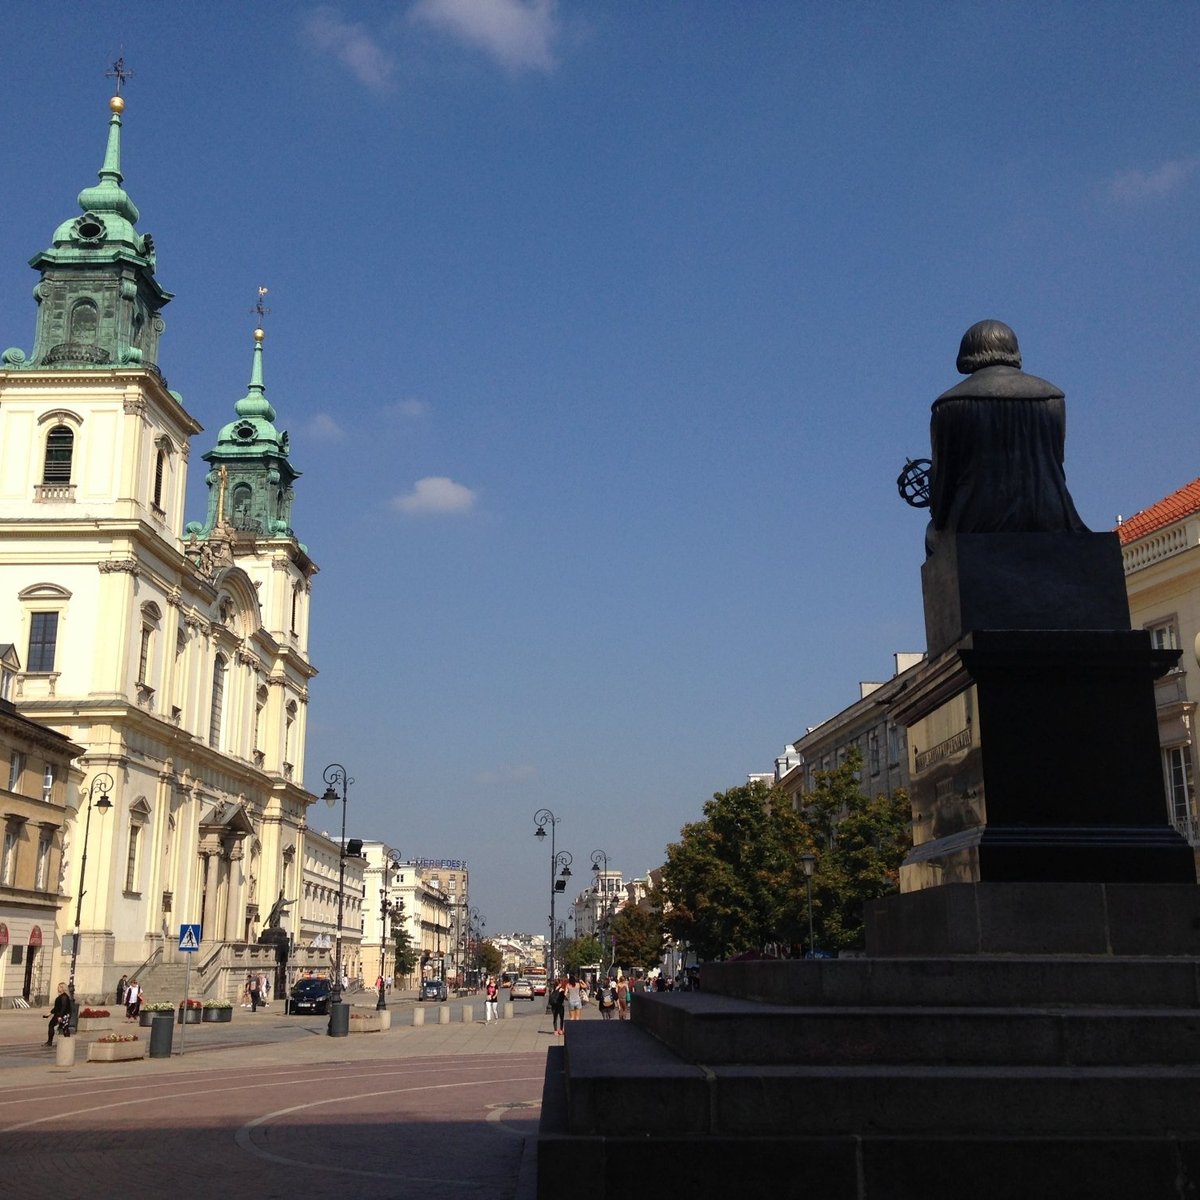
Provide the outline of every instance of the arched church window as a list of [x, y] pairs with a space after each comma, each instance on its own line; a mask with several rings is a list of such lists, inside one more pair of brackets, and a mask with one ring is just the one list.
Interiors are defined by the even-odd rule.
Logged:
[[210, 726], [209, 743], [210, 747], [216, 749], [220, 748], [222, 714], [223, 708], [223, 697], [227, 664], [224, 655], [217, 655], [214, 664], [213, 685], [210, 712]]
[[43, 484], [70, 484], [73, 453], [74, 433], [68, 426], [60, 424], [53, 427], [47, 435], [43, 474]]
[[249, 484], [239, 484], [233, 489], [232, 500], [233, 521], [235, 528], [242, 529], [248, 528], [250, 517], [250, 512], [252, 496], [252, 490]]
[[94, 302], [85, 299], [77, 302], [71, 310], [69, 325], [69, 342], [77, 344], [95, 344], [97, 340], [98, 324], [98, 311]]

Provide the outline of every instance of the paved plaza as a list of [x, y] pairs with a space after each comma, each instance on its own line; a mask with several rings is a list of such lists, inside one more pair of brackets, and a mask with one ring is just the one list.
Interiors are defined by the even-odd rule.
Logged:
[[[53, 1050], [45, 1049], [46, 1010], [0, 1011], [0, 1153], [21, 1200], [167, 1195], [173, 1200], [205, 1197], [306, 1200], [363, 1195], [379, 1200], [487, 1197], [491, 1200], [533, 1200], [535, 1138], [547, 1049], [555, 1040], [543, 1002], [515, 1004], [512, 1017], [484, 1025], [482, 998], [471, 998], [472, 1020], [464, 1022], [461, 1003], [450, 1003], [451, 1023], [438, 1024], [438, 1007], [400, 998], [389, 1005], [395, 1025], [385, 1032], [329, 1038], [324, 1017], [284, 1016], [279, 1003], [257, 1013], [237, 1008], [231, 1024], [175, 1026], [173, 1057], [122, 1063], [86, 1063], [86, 1048], [100, 1033], [78, 1034], [75, 1066], [59, 1067]], [[359, 1011], [368, 1011], [370, 996], [358, 993]], [[136, 1026], [117, 1019], [116, 1031], [133, 1031]], [[419, 1008], [427, 1024], [412, 1024]], [[136, 1029], [147, 1045], [150, 1030]], [[593, 1007], [584, 1019], [599, 1020]]]

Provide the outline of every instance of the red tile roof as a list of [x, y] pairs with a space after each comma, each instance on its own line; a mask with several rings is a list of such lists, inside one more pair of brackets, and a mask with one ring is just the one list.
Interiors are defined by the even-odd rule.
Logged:
[[1154, 532], [1188, 516], [1200, 511], [1200, 477], [1161, 500], [1124, 521], [1115, 529], [1123, 545]]

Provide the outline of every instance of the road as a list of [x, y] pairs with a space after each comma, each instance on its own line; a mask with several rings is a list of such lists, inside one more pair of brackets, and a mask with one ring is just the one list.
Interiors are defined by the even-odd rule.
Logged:
[[[425, 1004], [425, 1026], [412, 1026], [412, 1002], [390, 1004], [396, 1026], [384, 1032], [329, 1039], [324, 1019], [236, 1009], [232, 1024], [186, 1026], [183, 1056], [115, 1064], [85, 1063], [86, 1045], [100, 1034], [79, 1035], [74, 1067], [57, 1067], [53, 1051], [42, 1049], [46, 1025], [42, 1013], [0, 1012], [0, 1154], [22, 1200], [168, 1195], [172, 1200], [242, 1197], [317, 1200], [366, 1194], [376, 1200], [483, 1197], [493, 1200], [533, 1200], [533, 1149], [546, 1055], [553, 1038], [543, 1003], [516, 1003], [512, 1018], [484, 1025], [479, 1001], [468, 1024], [452, 1004], [452, 1023], [437, 1024], [438, 1005]], [[117, 1020], [120, 1033], [136, 1028]]]

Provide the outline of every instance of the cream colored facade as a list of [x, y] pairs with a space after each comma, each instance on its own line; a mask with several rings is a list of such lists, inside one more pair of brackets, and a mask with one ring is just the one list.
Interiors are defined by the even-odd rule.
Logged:
[[[57, 733], [21, 716], [7, 698], [0, 697], [0, 870], [0, 1006], [20, 998], [34, 1005], [44, 1005], [51, 995], [51, 976], [58, 948], [57, 929], [60, 907], [65, 905], [59, 886], [64, 860], [64, 831], [79, 801], [80, 774], [71, 764], [83, 749]], [[12, 646], [4, 647], [5, 666], [19, 667]], [[94, 810], [95, 825], [106, 815]], [[70, 933], [65, 940], [69, 953]]]
[[[208, 967], [207, 987], [220, 977], [227, 946], [253, 941], [274, 901], [291, 901], [280, 924], [296, 933], [309, 793], [302, 786], [309, 681], [308, 636], [310, 581], [317, 570], [294, 535], [237, 530], [220, 514], [206, 538], [184, 540], [184, 505], [192, 440], [202, 430], [154, 365], [138, 365], [151, 350], [150, 336], [137, 332], [144, 350], [124, 352], [129, 365], [49, 365], [60, 348], [77, 360], [90, 348], [71, 343], [32, 359], [12, 348], [0, 360], [0, 639], [14, 641], [24, 666], [15, 677], [13, 699], [22, 713], [61, 732], [84, 748], [76, 772], [86, 789], [98, 771], [113, 776], [112, 812], [92, 823], [77, 980], [80, 998], [108, 995], [120, 974], [152, 972], [156, 963], [174, 958], [180, 923], [201, 922], [205, 943], [195, 965]], [[147, 268], [123, 263], [153, 261], [149, 242], [141, 251], [122, 250], [93, 269], [95, 279], [126, 272], [100, 302], [100, 329], [128, 320], [121, 305], [142, 303]], [[77, 821], [68, 829], [60, 943], [80, 887]], [[38, 328], [51, 329], [62, 284], [41, 283]], [[110, 189], [109, 229], [125, 228], [123, 192]], [[85, 299], [71, 309], [91, 314], [80, 336], [95, 336], [97, 304]], [[21, 330], [8, 330], [9, 340], [29, 335], [35, 316], [33, 304]], [[150, 321], [155, 351], [164, 323], [155, 313]], [[106, 168], [118, 158], [111, 130]], [[212, 471], [208, 487], [223, 490], [225, 481]], [[61, 958], [50, 985], [67, 977]]]
[[363, 856], [347, 855], [342, 862], [339, 853], [340, 842], [328, 834], [309, 830], [304, 837], [303, 885], [299, 925], [299, 944], [311, 953], [321, 967], [332, 970], [336, 962], [336, 950], [339, 933], [338, 911], [340, 893], [342, 913], [340, 932], [342, 947], [342, 971], [352, 980], [365, 978], [370, 969], [368, 956], [364, 959], [365, 922], [367, 911], [365, 884], [368, 865]]
[[1195, 850], [1200, 851], [1200, 814], [1194, 785], [1197, 777], [1196, 707], [1200, 694], [1200, 480], [1119, 526], [1132, 626], [1149, 630], [1154, 646], [1181, 650], [1178, 666], [1154, 684], [1163, 767], [1165, 805], [1168, 818]]

